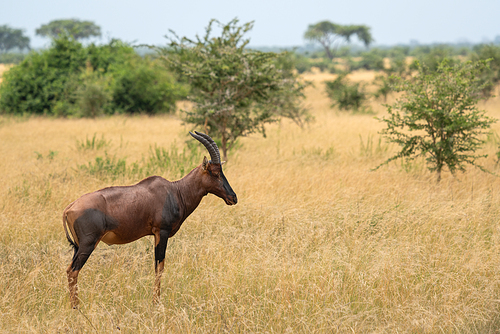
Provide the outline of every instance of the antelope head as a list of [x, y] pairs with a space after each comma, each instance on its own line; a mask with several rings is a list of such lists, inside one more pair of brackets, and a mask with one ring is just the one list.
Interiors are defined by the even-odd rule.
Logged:
[[203, 175], [202, 176], [202, 185], [207, 191], [207, 192], [215, 195], [224, 200], [227, 205], [233, 205], [237, 203], [237, 197], [223, 173], [222, 168], [222, 163], [220, 159], [220, 153], [217, 145], [210, 136], [206, 135], [206, 134], [195, 131], [195, 133], [190, 132], [191, 135], [205, 146], [209, 152], [211, 160], [209, 162], [205, 156], [201, 167]]

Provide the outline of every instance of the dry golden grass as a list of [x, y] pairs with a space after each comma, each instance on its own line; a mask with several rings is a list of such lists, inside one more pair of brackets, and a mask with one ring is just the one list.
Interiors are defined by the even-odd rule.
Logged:
[[[131, 163], [142, 159], [152, 145], [168, 147], [174, 142], [180, 145], [187, 139], [187, 130], [176, 117], [117, 117], [89, 120], [0, 118], [0, 246], [0, 332], [39, 333], [223, 333], [227, 332], [278, 333], [398, 333], [480, 333], [495, 332], [500, 326], [500, 179], [472, 168], [454, 178], [446, 173], [439, 185], [420, 161], [410, 166], [394, 163], [375, 172], [369, 170], [389, 157], [394, 148], [379, 142], [380, 123], [371, 116], [342, 114], [330, 109], [320, 79], [312, 77], [316, 84], [307, 91], [307, 101], [317, 121], [302, 129], [286, 121], [268, 128], [268, 138], [253, 136], [241, 140], [242, 147], [231, 157], [224, 171], [240, 201], [231, 208], [212, 195], [207, 196], [168, 245], [161, 304], [156, 306], [152, 304], [153, 250], [151, 237], [121, 246], [99, 245], [80, 274], [81, 311], [70, 310], [65, 271], [72, 255], [62, 229], [61, 214], [66, 205], [84, 193], [114, 184], [130, 184], [139, 181], [125, 174], [114, 181], [99, 179], [78, 171], [76, 167], [108, 152]], [[101, 150], [77, 151], [76, 142], [92, 137], [94, 133], [111, 142]], [[500, 100], [494, 98], [485, 105], [491, 116], [500, 117]], [[483, 160], [485, 167], [499, 173], [494, 157]], [[498, 144], [490, 140], [484, 151], [494, 156]], [[383, 115], [384, 108], [375, 103], [373, 108]]]

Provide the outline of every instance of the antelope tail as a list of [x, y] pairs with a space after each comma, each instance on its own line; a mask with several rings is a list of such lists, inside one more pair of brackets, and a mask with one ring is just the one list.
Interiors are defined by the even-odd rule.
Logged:
[[63, 226], [65, 231], [66, 237], [69, 243], [73, 248], [76, 252], [78, 250], [78, 246], [73, 240], [70, 236], [67, 225], [67, 218], [66, 209], [65, 212], [63, 214]]

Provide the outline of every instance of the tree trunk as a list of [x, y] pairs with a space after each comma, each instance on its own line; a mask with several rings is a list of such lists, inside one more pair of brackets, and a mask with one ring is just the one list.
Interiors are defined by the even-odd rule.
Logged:
[[331, 60], [333, 60], [334, 56], [334, 55], [328, 46], [323, 47], [325, 48], [326, 53], [327, 57]]

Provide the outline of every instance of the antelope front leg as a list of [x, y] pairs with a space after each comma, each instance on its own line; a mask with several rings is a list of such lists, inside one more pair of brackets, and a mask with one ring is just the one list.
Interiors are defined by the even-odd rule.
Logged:
[[159, 233], [155, 233], [155, 278], [153, 296], [153, 301], [157, 304], [160, 300], [160, 295], [161, 291], [160, 287], [162, 274], [164, 270], [164, 266], [166, 250], [169, 232], [165, 230], [160, 230]]

